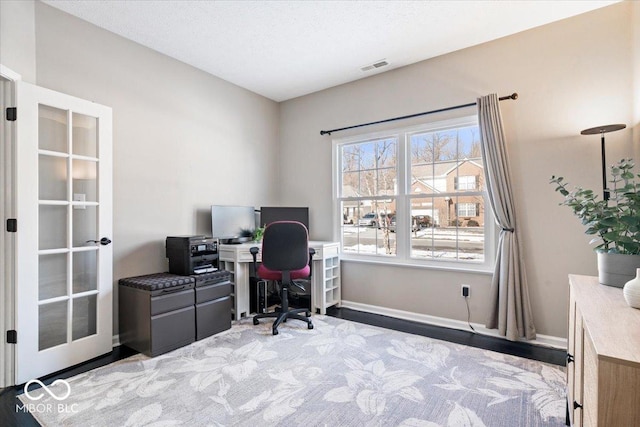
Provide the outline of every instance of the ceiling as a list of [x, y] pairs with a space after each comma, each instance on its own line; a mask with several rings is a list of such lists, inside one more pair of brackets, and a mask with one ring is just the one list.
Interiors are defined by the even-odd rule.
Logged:
[[[502, 1], [283, 1], [99, 0], [42, 0], [47, 4], [244, 88], [276, 101], [282, 101], [366, 77], [599, 8], [617, 2], [596, 0]], [[385, 59], [389, 65], [367, 71], [361, 69]]]

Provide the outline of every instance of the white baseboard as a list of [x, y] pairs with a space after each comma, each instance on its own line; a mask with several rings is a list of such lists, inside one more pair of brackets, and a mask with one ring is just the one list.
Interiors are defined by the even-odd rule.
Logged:
[[[469, 325], [464, 321], [439, 317], [405, 311], [383, 307], [342, 300], [341, 307], [370, 313], [383, 315], [395, 318], [454, 329], [469, 331]], [[547, 335], [537, 334], [536, 340], [530, 340], [519, 339], [519, 341], [525, 342], [536, 345], [561, 349], [567, 349], [567, 339]], [[473, 328], [480, 334], [505, 339], [506, 338], [498, 334], [497, 330], [489, 329], [480, 324], [472, 323]]]

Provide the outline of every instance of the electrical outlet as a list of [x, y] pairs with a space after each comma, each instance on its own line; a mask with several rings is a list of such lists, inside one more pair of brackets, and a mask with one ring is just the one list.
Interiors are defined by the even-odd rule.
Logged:
[[468, 285], [462, 285], [461, 288], [461, 295], [466, 298], [466, 297], [470, 297], [470, 286]]

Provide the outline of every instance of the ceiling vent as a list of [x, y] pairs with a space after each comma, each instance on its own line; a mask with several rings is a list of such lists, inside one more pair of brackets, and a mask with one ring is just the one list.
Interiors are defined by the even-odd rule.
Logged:
[[384, 67], [390, 65], [387, 61], [383, 59], [374, 63], [373, 64], [362, 67], [361, 68], [362, 71], [365, 72]]

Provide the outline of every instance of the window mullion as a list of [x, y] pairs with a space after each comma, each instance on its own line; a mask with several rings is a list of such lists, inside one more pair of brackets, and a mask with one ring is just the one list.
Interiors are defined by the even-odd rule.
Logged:
[[408, 164], [409, 151], [407, 148], [409, 136], [404, 133], [397, 136], [398, 144], [397, 171], [396, 175], [398, 184], [397, 186], [396, 223], [396, 250], [398, 258], [405, 259], [409, 257], [410, 235], [407, 222], [410, 215], [410, 203], [407, 194], [409, 190], [410, 182], [410, 168]]

